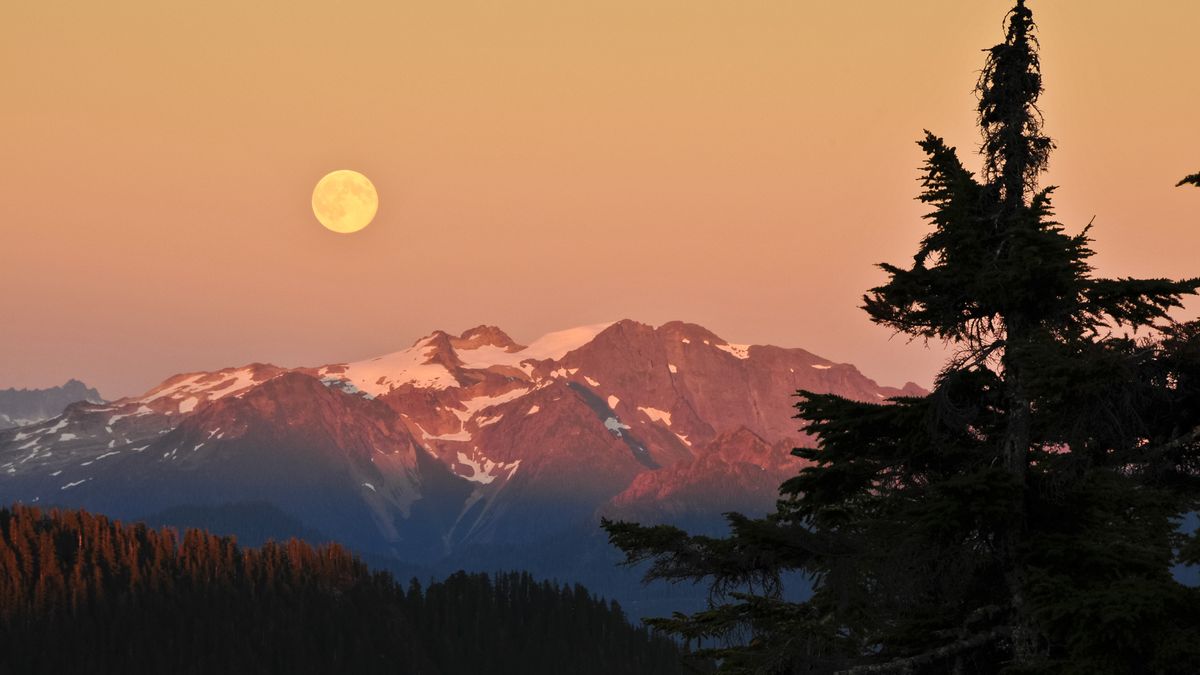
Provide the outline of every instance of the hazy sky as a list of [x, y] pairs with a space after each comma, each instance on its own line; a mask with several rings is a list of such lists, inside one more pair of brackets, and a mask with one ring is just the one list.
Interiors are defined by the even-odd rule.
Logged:
[[[125, 1], [71, 2], [4, 2], [0, 28], [0, 387], [50, 386], [78, 376], [110, 397], [141, 392], [172, 373], [264, 361], [285, 365], [322, 364], [392, 351], [437, 328], [455, 331], [490, 322], [527, 341], [547, 330], [626, 317], [657, 324], [676, 318], [701, 323], [732, 341], [800, 346], [832, 359], [852, 362], [883, 383], [929, 382], [943, 355], [871, 325], [858, 306], [863, 290], [883, 280], [873, 263], [908, 261], [924, 228], [916, 201], [921, 129], [945, 135], [977, 167], [972, 88], [986, 48], [998, 41], [1009, 0], [879, 0], [854, 2], [661, 0], [364, 2]], [[1176, 179], [1200, 169], [1200, 81], [1195, 70], [1200, 3], [1174, 0], [1033, 0], [1043, 46], [1046, 128], [1058, 143], [1049, 180], [1059, 185], [1059, 218], [1075, 229], [1095, 217], [1099, 269], [1109, 275], [1200, 275], [1200, 190], [1172, 188]], [[341, 167], [361, 171], [373, 180], [382, 199], [377, 219], [361, 233], [340, 236], [322, 229], [309, 211], [311, 190], [322, 174]]]

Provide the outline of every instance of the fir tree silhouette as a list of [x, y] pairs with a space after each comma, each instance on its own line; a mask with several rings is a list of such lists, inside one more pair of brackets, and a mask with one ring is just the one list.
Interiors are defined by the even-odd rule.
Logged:
[[[729, 513], [730, 537], [693, 537], [676, 528], [605, 521], [604, 526], [629, 563], [649, 563], [647, 578], [711, 583], [714, 600], [711, 610], [654, 621], [660, 628], [717, 646], [699, 652], [721, 658], [722, 673], [997, 673], [1001, 672], [1190, 673], [1200, 661], [1200, 593], [1173, 580], [1171, 566], [1195, 557], [1199, 546], [1178, 532], [1179, 516], [1198, 507], [1200, 456], [1200, 326], [1175, 323], [1168, 313], [1200, 288], [1200, 280], [1106, 279], [1092, 276], [1090, 226], [1073, 235], [1053, 218], [1052, 188], [1038, 186], [1054, 144], [1042, 131], [1039, 47], [1031, 10], [1020, 0], [1007, 16], [1005, 40], [989, 50], [977, 87], [983, 172], [973, 175], [944, 140], [926, 131], [922, 202], [929, 205], [929, 231], [908, 267], [882, 264], [889, 280], [863, 297], [870, 319], [913, 338], [941, 340], [956, 348], [927, 398], [900, 398], [883, 405], [800, 391], [799, 416], [819, 446], [793, 451], [810, 464], [783, 485], [777, 511], [760, 520]], [[788, 571], [807, 573], [815, 586], [810, 600], [792, 603], [783, 592]], [[1158, 337], [1138, 339], [1125, 334], [1139, 329]]]

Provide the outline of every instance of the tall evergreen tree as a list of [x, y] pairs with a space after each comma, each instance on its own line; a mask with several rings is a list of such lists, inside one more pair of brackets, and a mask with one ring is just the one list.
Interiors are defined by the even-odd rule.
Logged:
[[[730, 537], [693, 537], [674, 527], [605, 522], [610, 537], [632, 563], [650, 562], [647, 578], [711, 582], [715, 601], [709, 610], [655, 622], [687, 640], [708, 640], [726, 672], [973, 673], [1012, 672], [1146, 673], [1192, 672], [1200, 659], [1200, 597], [1171, 578], [1171, 566], [1200, 552], [1200, 548], [1177, 532], [1180, 515], [1197, 507], [1200, 427], [1200, 328], [1174, 323], [1168, 313], [1200, 288], [1200, 280], [1106, 279], [1092, 276], [1089, 227], [1074, 235], [1053, 219], [1052, 187], [1038, 187], [1054, 144], [1042, 133], [1040, 65], [1032, 11], [1020, 0], [1008, 15], [1005, 40], [989, 50], [977, 88], [983, 171], [976, 177], [941, 138], [927, 132], [919, 144], [926, 154], [921, 201], [930, 205], [928, 232], [909, 267], [882, 264], [889, 281], [866, 294], [864, 308], [873, 321], [915, 338], [943, 340], [957, 349], [927, 398], [898, 398], [883, 406], [802, 391], [798, 417], [819, 443], [793, 452], [809, 464], [782, 487], [776, 512], [757, 521], [730, 513]], [[809, 601], [788, 602], [782, 584], [788, 570], [809, 574], [815, 588]]]

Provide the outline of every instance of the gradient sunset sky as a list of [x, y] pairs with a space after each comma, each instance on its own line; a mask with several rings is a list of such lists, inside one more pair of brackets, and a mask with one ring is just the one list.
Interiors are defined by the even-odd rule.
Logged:
[[[907, 263], [925, 229], [915, 197], [921, 154], [914, 142], [927, 127], [963, 150], [968, 166], [977, 167], [973, 87], [986, 48], [999, 40], [1009, 0], [947, 0], [834, 2], [665, 0], [439, 2], [56, 2], [6, 2], [0, 14], [0, 387], [46, 387], [79, 377], [111, 397], [139, 393], [174, 373], [263, 361], [290, 366], [338, 362], [398, 350], [436, 328], [458, 332], [482, 322], [499, 325], [521, 342], [553, 329], [628, 317], [656, 324], [677, 318], [702, 324], [734, 342], [800, 346], [834, 360], [851, 362], [884, 384], [930, 383], [944, 352], [892, 337], [857, 308], [862, 292], [883, 279], [874, 262]], [[1059, 184], [1058, 217], [1074, 231], [1095, 216], [1096, 264], [1106, 275], [1189, 276], [1200, 274], [1200, 190], [1171, 187], [1181, 176], [1200, 170], [1200, 80], [1195, 69], [1200, 3], [1174, 0], [1032, 0], [1043, 46], [1046, 129], [1058, 144], [1048, 182]], [[382, 200], [375, 223], [355, 235], [323, 230], [310, 211], [310, 191], [323, 173], [352, 168], [372, 178]]]

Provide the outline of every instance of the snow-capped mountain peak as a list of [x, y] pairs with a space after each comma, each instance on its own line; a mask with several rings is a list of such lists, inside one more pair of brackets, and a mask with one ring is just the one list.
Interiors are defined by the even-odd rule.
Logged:
[[438, 331], [416, 342], [412, 347], [361, 361], [325, 366], [317, 370], [323, 379], [344, 381], [370, 396], [382, 396], [402, 387], [438, 390], [468, 386], [473, 382], [460, 376], [462, 370], [486, 370], [497, 367], [515, 368], [529, 377], [533, 371], [532, 362], [560, 359], [567, 353], [586, 344], [613, 322], [608, 322], [552, 332], [525, 346], [519, 345], [500, 329], [493, 326], [481, 326], [467, 330], [457, 337]]

